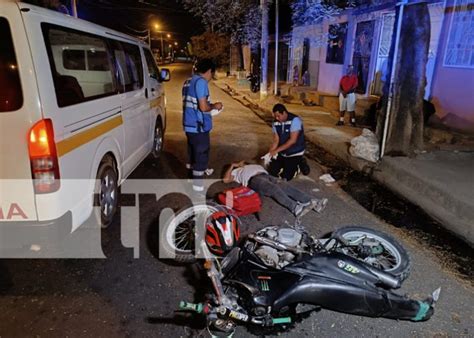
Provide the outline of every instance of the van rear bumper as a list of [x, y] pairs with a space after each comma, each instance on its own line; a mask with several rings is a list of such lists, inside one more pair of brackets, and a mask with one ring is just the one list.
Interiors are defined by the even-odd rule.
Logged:
[[0, 259], [3, 255], [5, 250], [25, 249], [26, 247], [29, 251], [33, 245], [40, 246], [49, 245], [62, 242], [67, 236], [71, 234], [72, 224], [72, 216], [71, 212], [67, 212], [62, 216], [54, 220], [42, 221], [0, 222]]

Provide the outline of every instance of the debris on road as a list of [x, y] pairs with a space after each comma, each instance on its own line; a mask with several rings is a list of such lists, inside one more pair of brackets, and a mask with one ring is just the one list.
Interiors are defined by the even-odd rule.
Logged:
[[328, 184], [330, 183], [334, 183], [335, 181], [335, 179], [329, 174], [325, 174], [319, 177], [319, 179], [323, 181], [323, 182]]
[[377, 162], [379, 159], [379, 145], [376, 137], [374, 133], [368, 129], [364, 128], [361, 135], [353, 138], [351, 141], [351, 146], [349, 150], [351, 156], [361, 158], [371, 162]]

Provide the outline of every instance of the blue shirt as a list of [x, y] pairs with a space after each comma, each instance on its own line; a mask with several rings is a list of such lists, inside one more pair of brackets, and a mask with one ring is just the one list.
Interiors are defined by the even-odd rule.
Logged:
[[209, 132], [212, 128], [212, 117], [210, 112], [202, 112], [199, 108], [199, 99], [206, 98], [210, 103], [208, 81], [199, 75], [194, 75], [184, 83], [182, 92], [183, 100], [183, 127], [185, 132], [194, 133]]
[[278, 146], [285, 144], [290, 138], [290, 134], [293, 132], [298, 132], [296, 143], [289, 148], [279, 153], [285, 157], [300, 156], [304, 154], [305, 148], [304, 130], [302, 121], [300, 117], [291, 113], [288, 113], [288, 117], [286, 121], [282, 122], [274, 121], [272, 127], [273, 133], [277, 134], [279, 138]]
[[[302, 129], [302, 121], [299, 117], [295, 117], [291, 122], [290, 131], [291, 132], [301, 131]], [[272, 129], [273, 133], [277, 133], [276, 129], [274, 124], [272, 124]]]

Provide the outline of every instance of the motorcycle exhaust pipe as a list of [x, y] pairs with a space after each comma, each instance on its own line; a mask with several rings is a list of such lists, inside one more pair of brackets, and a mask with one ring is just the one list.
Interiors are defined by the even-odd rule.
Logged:
[[401, 284], [401, 282], [399, 278], [388, 273], [379, 270], [374, 268], [371, 266], [367, 266], [368, 270], [378, 278], [381, 284], [392, 289], [396, 289], [400, 288]]

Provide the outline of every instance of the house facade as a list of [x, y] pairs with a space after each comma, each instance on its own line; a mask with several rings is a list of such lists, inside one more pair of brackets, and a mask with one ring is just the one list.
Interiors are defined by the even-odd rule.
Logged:
[[[302, 75], [307, 69], [310, 76], [310, 86], [319, 92], [337, 96], [339, 89], [339, 81], [347, 65], [353, 64], [359, 76], [358, 98], [380, 96], [385, 82], [390, 80], [387, 75], [387, 64], [393, 34], [396, 34], [395, 10], [396, 3], [392, 0], [373, 0], [368, 4], [345, 11], [340, 15], [330, 20], [325, 20], [317, 25], [295, 27], [292, 34], [287, 81], [291, 82], [293, 78], [293, 71], [295, 64]], [[432, 1], [428, 4], [431, 26], [431, 35], [426, 75], [425, 99], [432, 102], [435, 106], [437, 115], [447, 126], [474, 132], [474, 0], [447, 0], [445, 1]], [[409, 0], [405, 6], [411, 5]]]

